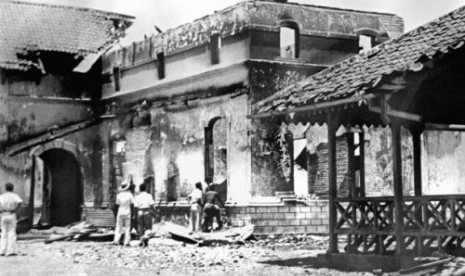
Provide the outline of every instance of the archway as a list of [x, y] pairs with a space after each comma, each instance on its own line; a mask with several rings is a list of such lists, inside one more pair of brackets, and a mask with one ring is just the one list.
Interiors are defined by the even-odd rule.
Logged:
[[213, 182], [217, 185], [216, 189], [224, 201], [226, 200], [227, 194], [227, 124], [225, 119], [221, 117], [214, 117], [205, 129], [205, 180], [208, 184]]
[[63, 226], [80, 220], [81, 216], [81, 205], [83, 201], [82, 180], [79, 164], [75, 156], [69, 151], [57, 148], [53, 148], [43, 152], [39, 157], [43, 162], [43, 177], [44, 181], [43, 185], [42, 212], [41, 224], [46, 225]]

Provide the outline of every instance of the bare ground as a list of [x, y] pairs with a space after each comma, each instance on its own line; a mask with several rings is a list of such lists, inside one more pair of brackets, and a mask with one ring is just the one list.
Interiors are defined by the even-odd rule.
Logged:
[[129, 275], [133, 276], [140, 275], [265, 275], [345, 275], [360, 276], [373, 274], [362, 272], [345, 272], [324, 268], [318, 268], [315, 263], [315, 255], [323, 252], [327, 247], [324, 239], [303, 237], [294, 239], [262, 239], [242, 245], [220, 245], [205, 247], [201, 247], [161, 238], [151, 240], [149, 247], [145, 248], [138, 247], [136, 242], [132, 242], [130, 247], [115, 246], [108, 242], [57, 242], [50, 244], [34, 241], [19, 241], [17, 246], [18, 256], [8, 257], [0, 257], [0, 275]]

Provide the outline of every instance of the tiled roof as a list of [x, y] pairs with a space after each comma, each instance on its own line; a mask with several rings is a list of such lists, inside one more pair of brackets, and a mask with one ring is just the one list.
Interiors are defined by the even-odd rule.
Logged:
[[2, 0], [0, 4], [0, 68], [20, 70], [26, 70], [35, 65], [33, 61], [18, 58], [17, 53], [28, 49], [43, 51], [54, 51], [75, 54], [84, 56], [88, 53], [96, 53], [112, 45], [115, 40], [123, 34], [121, 27], [128, 28], [132, 23], [133, 17], [124, 15], [83, 8], [64, 6]]
[[297, 83], [254, 105], [257, 111], [255, 116], [287, 111], [293, 108], [360, 96], [366, 93], [368, 88], [373, 88], [383, 75], [388, 75], [396, 71], [403, 71], [408, 69], [422, 58], [431, 58], [439, 53], [445, 53], [452, 49], [460, 48], [464, 43], [465, 37], [465, 6], [392, 40], [386, 42], [375, 47], [368, 52], [361, 54], [328, 68]]

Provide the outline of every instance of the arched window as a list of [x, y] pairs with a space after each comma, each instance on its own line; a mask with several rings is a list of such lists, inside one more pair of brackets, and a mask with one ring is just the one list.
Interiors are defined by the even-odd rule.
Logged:
[[283, 21], [280, 26], [280, 58], [299, 58], [299, 29], [297, 23], [292, 21]]

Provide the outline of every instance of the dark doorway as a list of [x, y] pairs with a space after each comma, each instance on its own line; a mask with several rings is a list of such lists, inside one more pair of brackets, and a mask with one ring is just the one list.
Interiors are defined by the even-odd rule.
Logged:
[[216, 117], [210, 121], [207, 128], [205, 128], [205, 181], [208, 183], [212, 183], [216, 184], [216, 190], [220, 195], [220, 196], [225, 202], [227, 195], [227, 125], [226, 120], [220, 117]]
[[55, 226], [63, 226], [80, 220], [81, 216], [81, 207], [83, 195], [81, 181], [81, 176], [78, 162], [74, 156], [67, 151], [60, 149], [50, 149], [39, 156], [44, 162], [44, 180], [45, 178], [43, 197], [43, 213], [42, 218], [50, 221], [43, 221], [47, 224]]

